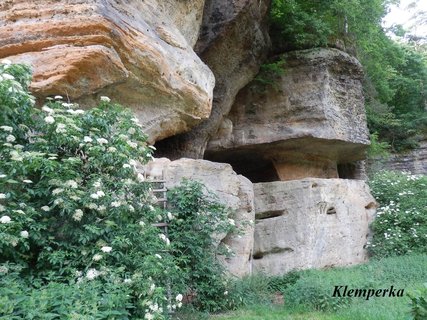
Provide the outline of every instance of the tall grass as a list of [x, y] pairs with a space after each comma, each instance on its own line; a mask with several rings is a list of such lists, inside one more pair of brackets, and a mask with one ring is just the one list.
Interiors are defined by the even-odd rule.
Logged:
[[[263, 303], [253, 305], [229, 314], [212, 316], [211, 319], [248, 320], [255, 319], [269, 320], [278, 319], [291, 319], [366, 320], [397, 320], [412, 319], [410, 311], [410, 300], [405, 294], [427, 283], [427, 255], [409, 255], [407, 256], [391, 257], [372, 261], [367, 264], [349, 267], [324, 270], [309, 270], [298, 272], [298, 278], [294, 283], [288, 284], [282, 291], [284, 295], [284, 306], [275, 306]], [[350, 288], [369, 288], [378, 289], [394, 287], [405, 291], [404, 297], [374, 297], [367, 300], [363, 298], [336, 298], [332, 297], [335, 285], [346, 285]]]

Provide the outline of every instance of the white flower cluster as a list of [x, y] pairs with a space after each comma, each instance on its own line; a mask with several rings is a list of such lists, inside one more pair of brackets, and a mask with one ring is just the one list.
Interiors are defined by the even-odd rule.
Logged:
[[99, 144], [102, 145], [104, 144], [108, 144], [108, 140], [104, 138], [98, 138], [96, 139]]
[[411, 172], [405, 171], [400, 172], [406, 177], [407, 181], [416, 181], [418, 180], [423, 176], [419, 175], [413, 175]]
[[91, 198], [93, 199], [97, 199], [101, 198], [105, 196], [105, 194], [102, 190], [98, 190], [97, 192], [90, 195]]
[[[144, 319], [148, 320], [152, 320], [156, 318], [157, 315], [161, 315], [163, 312], [163, 308], [158, 305], [159, 304], [150, 300], [146, 302], [147, 308], [145, 311]], [[183, 294], [178, 294], [175, 298], [175, 303], [173, 304], [168, 304], [166, 309], [170, 312], [182, 307]], [[155, 284], [151, 284], [149, 294], [152, 294], [155, 288]]]
[[76, 209], [72, 217], [75, 221], [81, 221], [81, 220], [83, 216], [83, 211], [80, 209]]
[[101, 249], [102, 252], [106, 253], [110, 253], [112, 251], [112, 247], [108, 246], [103, 246]]
[[13, 80], [15, 80], [15, 78], [11, 75], [7, 73], [2, 73], [4, 74], [0, 74], [0, 81]]
[[383, 214], [398, 214], [400, 211], [400, 205], [399, 203], [395, 203], [392, 199], [387, 206], [381, 207], [378, 209], [377, 214], [379, 216]]
[[96, 278], [101, 275], [101, 272], [95, 269], [96, 268], [92, 268], [88, 270], [86, 274], [86, 278], [89, 280], [92, 280]]
[[57, 133], [65, 133], [67, 132], [66, 127], [66, 125], [62, 123], [58, 123], [55, 131]]
[[97, 261], [101, 260], [103, 256], [100, 254], [95, 254], [92, 259], [93, 261]]
[[12, 221], [10, 217], [6, 215], [2, 216], [0, 219], [0, 223], [5, 224], [11, 223]]
[[65, 186], [69, 187], [73, 189], [77, 189], [78, 187], [78, 183], [74, 180], [68, 180], [65, 182]]
[[113, 201], [112, 203], [111, 201], [111, 207], [115, 207], [116, 208], [121, 206], [121, 202], [117, 201]]
[[0, 130], [1, 129], [6, 132], [11, 132], [9, 133], [13, 132], [13, 128], [12, 127], [3, 125], [4, 126], [0, 126]]
[[170, 245], [170, 241], [166, 236], [166, 235], [162, 233], [160, 235], [159, 233], [159, 238], [165, 242], [168, 247]]

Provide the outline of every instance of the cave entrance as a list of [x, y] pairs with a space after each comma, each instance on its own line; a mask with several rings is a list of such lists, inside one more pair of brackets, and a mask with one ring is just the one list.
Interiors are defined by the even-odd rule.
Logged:
[[365, 162], [363, 161], [357, 161], [355, 162], [338, 164], [337, 167], [339, 178], [343, 179], [364, 180], [366, 179]]
[[217, 162], [221, 162], [230, 164], [236, 173], [244, 176], [249, 179], [252, 183], [267, 182], [280, 181], [280, 178], [272, 161], [268, 159], [264, 159], [261, 155], [255, 154], [246, 153], [242, 154], [235, 154], [233, 153], [226, 156], [227, 157], [217, 155], [214, 153], [206, 152], [204, 159]]

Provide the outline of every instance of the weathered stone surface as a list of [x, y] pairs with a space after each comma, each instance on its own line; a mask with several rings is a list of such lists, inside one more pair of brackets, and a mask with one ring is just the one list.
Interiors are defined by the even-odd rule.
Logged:
[[141, 121], [145, 130], [153, 141], [186, 131], [210, 115], [214, 83], [214, 75], [194, 52], [192, 48], [197, 38], [202, 18], [204, 1], [154, 0], [139, 1], [91, 0], [42, 0], [36, 1], [18, 0], [0, 2], [0, 58], [7, 57], [14, 62], [28, 63], [33, 67], [34, 77], [31, 88], [35, 95], [42, 98], [51, 95], [59, 94], [78, 102], [93, 105], [102, 94], [134, 109]]
[[368, 227], [373, 218], [376, 205], [367, 185], [363, 181], [336, 179], [305, 179], [296, 181], [261, 183], [254, 184], [255, 204], [256, 216], [254, 254], [253, 266], [255, 271], [262, 271], [268, 274], [283, 274], [291, 270], [297, 269], [318, 268], [349, 265], [364, 262], [367, 258], [367, 253], [364, 248], [368, 237], [369, 231]]
[[427, 175], [427, 139], [420, 141], [418, 147], [408, 152], [397, 154], [393, 154], [387, 159], [372, 161], [369, 165], [371, 170], [375, 171], [379, 169], [384, 169], [398, 171], [405, 171], [410, 172], [413, 174], [420, 174]]
[[217, 196], [221, 203], [226, 205], [235, 211], [235, 217], [236, 225], [242, 228], [242, 235], [224, 235], [221, 241], [230, 247], [234, 251], [234, 256], [223, 260], [226, 267], [231, 274], [241, 277], [251, 272], [251, 259], [253, 246], [254, 226], [249, 221], [254, 221], [255, 217], [252, 183], [244, 177], [236, 174], [228, 164], [216, 163], [204, 160], [182, 159], [171, 161], [165, 158], [160, 158], [153, 161], [148, 164], [143, 168], [149, 177], [158, 178], [164, 176], [167, 188], [171, 188], [180, 184], [183, 178], [194, 180], [202, 183]]
[[189, 132], [160, 142], [156, 145], [160, 155], [173, 159], [184, 157], [195, 158], [202, 158], [208, 141], [217, 130], [224, 116], [229, 112], [238, 91], [251, 81], [258, 71], [260, 65], [267, 54], [270, 42], [267, 30], [266, 18], [270, 0], [206, 0], [202, 25], [199, 39], [195, 46], [195, 50], [214, 73], [216, 82], [211, 116]]
[[[307, 177], [307, 167], [318, 168], [312, 171], [314, 177], [337, 178], [337, 164], [351, 162], [364, 159], [366, 148], [369, 142], [362, 90], [362, 71], [359, 61], [345, 53], [335, 49], [312, 49], [285, 54], [282, 58], [285, 62], [284, 73], [276, 80], [276, 85], [264, 88], [254, 82], [243, 89], [238, 95], [231, 111], [221, 125], [219, 130], [209, 143], [206, 158], [211, 160], [232, 163], [240, 160], [244, 163], [258, 156], [270, 160], [279, 172], [279, 176], [285, 180]], [[286, 173], [292, 171], [291, 177]]]

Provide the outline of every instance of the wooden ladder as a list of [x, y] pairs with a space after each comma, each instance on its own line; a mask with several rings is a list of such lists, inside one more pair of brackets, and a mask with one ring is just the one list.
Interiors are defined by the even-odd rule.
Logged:
[[[167, 189], [165, 185], [166, 181], [164, 176], [164, 172], [162, 170], [162, 175], [161, 179], [147, 179], [147, 176], [145, 176], [145, 181], [151, 184], [151, 191], [157, 199], [157, 203], [156, 204], [160, 206], [165, 212], [167, 208]], [[162, 222], [154, 223], [151, 225], [160, 228], [165, 236], [169, 239], [168, 228], [168, 223], [165, 221]], [[170, 282], [168, 280], [167, 285], [167, 295], [168, 303], [171, 307], [172, 303], [172, 295], [170, 286]], [[171, 315], [173, 312], [172, 310], [167, 310]]]

